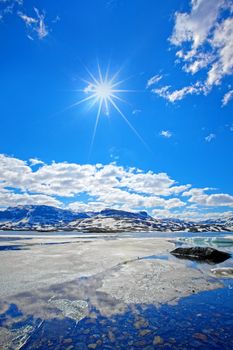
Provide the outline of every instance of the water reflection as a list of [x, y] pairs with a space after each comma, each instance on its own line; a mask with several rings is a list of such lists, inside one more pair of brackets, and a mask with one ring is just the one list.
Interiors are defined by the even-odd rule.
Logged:
[[[209, 292], [203, 292], [199, 294], [184, 298], [175, 306], [163, 305], [159, 308], [152, 305], [142, 305], [134, 304], [128, 305], [126, 310], [111, 317], [104, 316], [95, 306], [90, 306], [88, 315], [77, 323], [69, 317], [56, 317], [50, 320], [37, 319], [32, 316], [25, 318], [16, 305], [9, 305], [9, 309], [1, 314], [0, 329], [1, 334], [5, 334], [6, 343], [2, 349], [40, 350], [51, 349], [86, 349], [115, 349], [123, 350], [144, 349], [151, 350], [156, 348], [163, 349], [219, 349], [229, 350], [233, 348], [233, 322], [232, 317], [233, 307], [232, 303], [233, 291], [230, 287]], [[228, 282], [228, 287], [233, 285]]]

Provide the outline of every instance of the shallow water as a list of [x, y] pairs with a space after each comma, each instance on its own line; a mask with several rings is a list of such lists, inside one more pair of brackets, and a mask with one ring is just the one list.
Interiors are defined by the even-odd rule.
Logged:
[[[160, 349], [178, 349], [233, 350], [233, 279], [220, 279], [225, 288], [197, 293], [193, 290], [193, 295], [182, 298], [175, 305], [167, 304], [156, 305], [136, 304], [124, 305], [103, 292], [97, 292], [100, 281], [97, 276], [80, 278], [73, 282], [54, 285], [50, 290], [42, 290], [37, 293], [24, 293], [18, 296], [19, 303], [11, 303], [6, 300], [0, 300], [0, 349], [21, 350], [37, 349], [41, 350], [50, 349], [84, 350], [95, 349], [130, 350], [143, 349], [147, 350]], [[229, 234], [207, 233], [209, 234], [171, 233], [165, 237], [176, 241], [177, 245], [195, 245], [212, 246], [233, 253], [233, 246], [226, 238]], [[47, 301], [49, 306], [46, 312], [50, 312], [54, 317], [38, 317], [37, 304], [41, 306], [41, 300]], [[176, 257], [167, 254], [145, 256], [139, 259], [151, 260], [164, 260], [175, 261]], [[181, 261], [187, 266], [204, 271], [209, 268], [208, 264], [189, 261]], [[20, 241], [16, 244], [7, 240], [4, 247], [13, 247], [11, 254], [17, 254], [17, 248], [21, 246]], [[21, 301], [32, 305], [31, 312], [24, 313], [19, 306]], [[233, 258], [215, 266], [226, 267], [233, 267]], [[142, 233], [136, 234], [126, 234], [131, 237], [142, 237]], [[162, 233], [153, 233], [153, 237], [161, 237]], [[65, 298], [71, 300], [69, 305], [68, 301], [62, 303]], [[0, 257], [5, 251], [0, 248]], [[97, 301], [94, 306], [92, 302], [94, 297]], [[128, 236], [122, 234], [121, 239]], [[2, 248], [4, 245], [4, 237], [2, 241]], [[60, 309], [55, 307], [61, 305]], [[76, 300], [76, 304], [71, 303]]]
[[25, 345], [21, 344], [20, 349], [120, 349], [152, 349], [156, 348], [163, 349], [232, 349], [233, 345], [232, 329], [233, 325], [232, 316], [233, 307], [232, 302], [232, 292], [233, 284], [229, 281], [226, 288], [209, 292], [204, 292], [184, 298], [176, 305], [163, 305], [157, 309], [154, 305], [129, 305], [125, 311], [111, 317], [106, 317], [97, 309], [90, 306], [90, 314], [78, 323], [69, 318], [57, 318], [46, 321], [32, 317], [28, 317], [20, 321], [21, 314], [16, 305], [10, 305], [8, 310], [0, 317], [0, 324], [2, 328], [11, 320], [10, 330], [15, 331], [30, 326], [32, 330], [29, 334]]

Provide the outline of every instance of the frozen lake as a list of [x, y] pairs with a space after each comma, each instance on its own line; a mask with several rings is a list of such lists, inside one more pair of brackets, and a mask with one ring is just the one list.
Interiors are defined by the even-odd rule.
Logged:
[[233, 279], [216, 277], [210, 270], [217, 267], [233, 267], [232, 257], [221, 264], [213, 265], [187, 260], [179, 260], [169, 253], [177, 246], [210, 246], [233, 254], [233, 233], [152, 233], [131, 233], [108, 235], [65, 233], [48, 234], [27, 232], [0, 232], [0, 255], [1, 259], [0, 272], [1, 289], [0, 294], [0, 349], [105, 349], [183, 349], [233, 349], [233, 322], [232, 318], [233, 306]]

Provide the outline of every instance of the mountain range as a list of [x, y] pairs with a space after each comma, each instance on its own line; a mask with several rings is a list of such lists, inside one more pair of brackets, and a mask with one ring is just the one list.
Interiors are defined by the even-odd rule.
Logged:
[[202, 232], [214, 231], [218, 232], [225, 231], [233, 231], [233, 214], [225, 217], [197, 222], [188, 221], [170, 218], [162, 219], [150, 217], [145, 211], [137, 212], [131, 212], [113, 209], [107, 209], [97, 212], [76, 212], [71, 210], [42, 205], [27, 205], [25, 206], [10, 207], [4, 210], [0, 211], [0, 230], [31, 231], [65, 231], [88, 232], [104, 232], [108, 233], [115, 232], [140, 231], [160, 231], [164, 232], [173, 231], [179, 231]]

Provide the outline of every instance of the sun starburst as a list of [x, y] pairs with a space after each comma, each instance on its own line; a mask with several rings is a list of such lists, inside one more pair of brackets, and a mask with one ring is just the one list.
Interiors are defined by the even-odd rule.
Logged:
[[136, 90], [132, 90], [122, 89], [118, 88], [128, 79], [122, 80], [118, 80], [119, 71], [114, 74], [113, 76], [109, 77], [109, 68], [107, 69], [105, 74], [103, 74], [101, 69], [98, 64], [98, 72], [97, 76], [93, 75], [87, 67], [85, 68], [89, 76], [90, 80], [82, 79], [86, 86], [81, 90], [77, 90], [87, 95], [87, 96], [69, 107], [73, 107], [85, 102], [90, 102], [90, 107], [97, 106], [97, 112], [96, 117], [90, 148], [90, 152], [91, 154], [94, 142], [99, 121], [101, 114], [109, 116], [111, 108], [115, 110], [123, 119], [134, 133], [148, 149], [148, 146], [138, 132], [133, 126], [130, 122], [126, 116], [119, 107], [119, 103], [122, 102], [127, 103], [127, 101], [120, 97], [123, 93], [136, 92]]
[[[127, 90], [119, 89], [118, 86], [124, 82], [122, 81], [117, 81], [118, 72], [109, 79], [109, 75], [108, 68], [104, 77], [99, 65], [98, 67], [98, 75], [96, 78], [87, 68], [87, 71], [92, 81], [84, 80], [87, 85], [83, 90], [84, 93], [88, 95], [87, 99], [91, 101], [92, 99], [92, 105], [98, 105], [98, 110], [105, 115], [109, 115], [110, 111], [110, 107], [115, 107], [113, 102], [119, 101], [126, 102], [121, 97], [120, 99], [119, 94], [130, 92], [133, 90]], [[83, 101], [87, 101], [85, 98]]]

